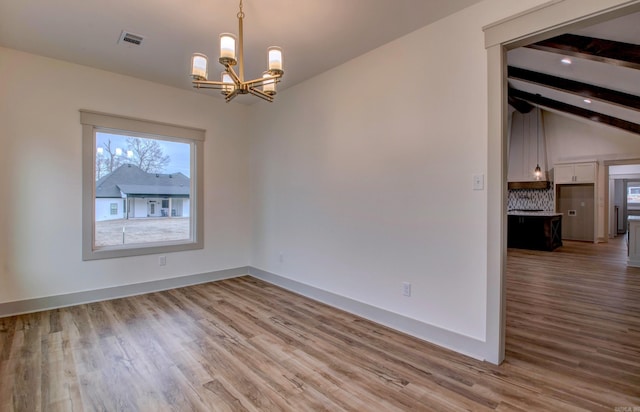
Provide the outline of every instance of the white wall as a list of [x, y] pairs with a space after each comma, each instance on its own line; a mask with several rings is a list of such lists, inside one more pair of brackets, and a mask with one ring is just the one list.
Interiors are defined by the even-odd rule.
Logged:
[[174, 202], [180, 202], [176, 204], [182, 205], [181, 206], [181, 212], [180, 216], [183, 217], [190, 217], [190, 199], [182, 199], [178, 200], [174, 200]]
[[132, 210], [129, 211], [130, 217], [137, 218], [142, 218], [147, 217], [147, 207], [148, 209], [147, 203], [147, 199], [143, 198], [133, 198], [131, 202]]
[[[484, 342], [486, 333], [487, 245], [486, 191], [472, 191], [472, 175], [485, 173], [487, 154], [487, 90], [486, 53], [483, 42], [482, 26], [540, 2], [489, 1], [446, 18], [282, 93], [276, 106], [256, 105], [252, 146], [254, 225], [252, 264], [260, 269]], [[402, 282], [413, 283], [412, 297], [402, 297]]]
[[[123, 205], [124, 203], [122, 198], [95, 198], [95, 215], [96, 221], [100, 221], [120, 219], [124, 218], [124, 209]], [[117, 213], [113, 215], [111, 213], [111, 206], [114, 202], [117, 206]]]
[[[0, 161], [2, 208], [0, 215], [0, 303], [109, 287], [245, 266], [249, 260], [250, 233], [248, 143], [246, 124], [246, 106], [230, 105], [202, 94], [173, 88], [90, 68], [7, 49], [0, 48]], [[205, 250], [168, 254], [166, 266], [159, 267], [157, 255], [83, 262], [81, 258], [81, 130], [79, 109], [87, 109], [206, 129], [205, 154]], [[48, 207], [43, 207], [42, 199], [46, 199]]]
[[546, 136], [549, 165], [551, 168], [556, 163], [562, 163], [597, 160], [598, 161], [635, 158], [640, 157], [640, 135], [587, 120], [557, 114], [552, 112], [544, 111], [545, 132]]

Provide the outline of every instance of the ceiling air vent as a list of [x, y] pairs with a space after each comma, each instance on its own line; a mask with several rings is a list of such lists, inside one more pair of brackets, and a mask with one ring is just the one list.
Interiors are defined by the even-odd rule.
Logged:
[[141, 44], [144, 39], [144, 37], [140, 35], [134, 34], [123, 30], [118, 41], [119, 44], [132, 45], [138, 46], [141, 45]]

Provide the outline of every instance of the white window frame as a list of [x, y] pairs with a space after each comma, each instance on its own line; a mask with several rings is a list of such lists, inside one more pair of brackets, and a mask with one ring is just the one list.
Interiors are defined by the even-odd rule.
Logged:
[[[82, 169], [83, 175], [82, 256], [82, 260], [93, 260], [175, 252], [204, 248], [204, 187], [203, 168], [205, 130], [194, 128], [86, 110], [80, 110], [80, 121], [82, 125]], [[95, 178], [96, 132], [105, 130], [126, 135], [139, 134], [163, 140], [178, 141], [191, 144], [191, 192], [190, 197], [191, 239], [185, 240], [115, 246], [95, 248]]]

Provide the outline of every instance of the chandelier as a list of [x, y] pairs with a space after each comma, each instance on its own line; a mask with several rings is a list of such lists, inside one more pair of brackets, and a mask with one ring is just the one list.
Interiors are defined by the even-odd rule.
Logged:
[[[251, 80], [245, 81], [244, 76], [243, 33], [243, 20], [245, 16], [243, 9], [243, 2], [240, 0], [239, 10], [237, 14], [239, 31], [238, 39], [235, 35], [228, 33], [220, 33], [220, 53], [219, 62], [224, 66], [224, 70], [221, 74], [221, 81], [208, 80], [208, 59], [206, 55], [199, 53], [194, 53], [191, 62], [191, 73], [193, 88], [219, 89], [224, 96], [227, 103], [240, 94], [251, 94], [272, 103], [276, 92], [276, 84], [279, 83], [284, 73], [281, 48], [273, 46], [268, 48], [268, 70], [263, 73], [262, 77]], [[233, 69], [238, 64], [238, 73]]]

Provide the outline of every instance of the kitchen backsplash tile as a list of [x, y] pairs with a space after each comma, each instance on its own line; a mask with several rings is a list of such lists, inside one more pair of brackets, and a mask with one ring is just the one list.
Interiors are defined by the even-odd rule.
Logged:
[[554, 198], [554, 191], [553, 186], [550, 188], [545, 190], [539, 189], [513, 189], [508, 191], [508, 210], [521, 209], [538, 209], [546, 211], [554, 211], [555, 207]]

